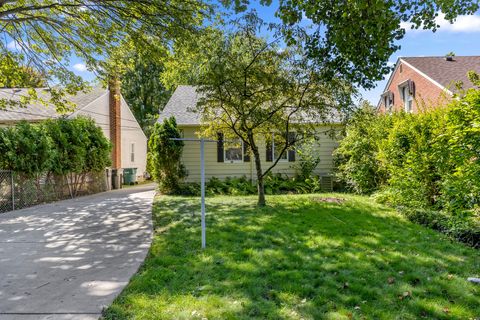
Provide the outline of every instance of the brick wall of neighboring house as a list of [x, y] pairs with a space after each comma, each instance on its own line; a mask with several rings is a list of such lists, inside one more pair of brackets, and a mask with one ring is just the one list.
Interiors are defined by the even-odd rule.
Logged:
[[[414, 81], [415, 86], [415, 93], [413, 105], [413, 113], [416, 113], [420, 110], [438, 107], [444, 105], [450, 100], [450, 95], [443, 89], [419, 73], [401, 60], [399, 60], [399, 64], [394, 72], [391, 76], [392, 77], [389, 86], [384, 90], [393, 92], [394, 97], [393, 102], [394, 100], [392, 111], [399, 111], [404, 110], [404, 103], [398, 85], [408, 80]], [[382, 113], [385, 113], [385, 105], [383, 97], [381, 97], [378, 110]]]

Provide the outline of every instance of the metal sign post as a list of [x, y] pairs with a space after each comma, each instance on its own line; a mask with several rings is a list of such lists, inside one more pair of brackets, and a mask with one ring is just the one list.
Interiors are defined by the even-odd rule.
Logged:
[[205, 141], [203, 138], [200, 140], [201, 174], [201, 243], [202, 249], [206, 249], [206, 235], [205, 214], [205, 162], [204, 149]]
[[200, 142], [201, 176], [201, 243], [202, 249], [206, 249], [206, 227], [205, 216], [206, 212], [205, 207], [205, 154], [204, 156], [205, 150], [205, 142], [218, 142], [215, 140], [209, 140], [202, 138], [198, 139], [190, 138], [172, 138], [169, 140], [182, 141], [189, 141]]

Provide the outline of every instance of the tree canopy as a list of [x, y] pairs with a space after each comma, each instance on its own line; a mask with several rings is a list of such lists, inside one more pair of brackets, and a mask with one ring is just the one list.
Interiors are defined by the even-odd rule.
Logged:
[[89, 69], [96, 71], [103, 69], [106, 74], [108, 65], [101, 66], [100, 62], [112, 52], [127, 37], [139, 48], [145, 48], [157, 43], [166, 44], [180, 34], [187, 32], [194, 32], [208, 9], [201, 0], [186, 0], [160, 1], [150, 0], [128, 1], [101, 1], [73, 0], [64, 1], [48, 0], [35, 0], [31, 1], [0, 1], [0, 30], [3, 41], [0, 41], [0, 52], [3, 56], [14, 51], [22, 54], [25, 64], [44, 78], [50, 87], [52, 102], [60, 106], [65, 95], [75, 93], [86, 88], [86, 82], [68, 69], [70, 58], [75, 55], [84, 60]]
[[[254, 156], [259, 199], [259, 205], [265, 205], [263, 179], [279, 161], [285, 153], [301, 140], [315, 135], [319, 123], [332, 123], [332, 115], [339, 114], [351, 106], [352, 86], [344, 81], [336, 78], [326, 82], [319, 75], [319, 71], [310, 62], [301, 46], [292, 46], [282, 49], [276, 40], [271, 41], [258, 37], [257, 33], [264, 26], [263, 22], [254, 15], [248, 15], [235, 31], [224, 35], [216, 41], [217, 46], [212, 46], [203, 53], [202, 59], [206, 61], [204, 71], [201, 75], [199, 89], [202, 94], [198, 106], [204, 125], [203, 134], [213, 136], [218, 132], [224, 133], [224, 139], [240, 139], [247, 151]], [[270, 138], [274, 132], [281, 147], [279, 153], [265, 169], [260, 160], [259, 145]]]
[[[373, 87], [376, 81], [381, 79], [391, 70], [387, 63], [391, 55], [401, 47], [397, 43], [405, 34], [405, 29], [401, 26], [402, 22], [407, 23], [413, 28], [430, 29], [434, 31], [439, 27], [435, 19], [443, 12], [446, 20], [453, 22], [459, 14], [473, 14], [480, 8], [477, 0], [461, 0], [453, 2], [449, 0], [417, 0], [335, 1], [279, 0], [275, 15], [280, 18], [283, 23], [281, 30], [288, 44], [301, 40], [308, 55], [323, 71], [325, 79], [329, 79], [340, 76], [349, 81], [365, 88]], [[237, 11], [244, 11], [249, 8], [250, 0], [221, 0], [225, 5], [233, 8]], [[260, 4], [272, 6], [273, 0], [261, 0]], [[304, 37], [297, 37], [300, 32]]]

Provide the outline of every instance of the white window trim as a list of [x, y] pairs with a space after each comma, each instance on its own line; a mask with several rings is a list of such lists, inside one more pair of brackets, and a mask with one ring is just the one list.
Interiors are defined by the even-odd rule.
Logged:
[[[275, 154], [275, 133], [272, 133], [272, 161], [276, 161]], [[286, 158], [284, 159], [279, 159], [278, 162], [289, 162], [289, 152], [288, 148], [285, 152]]]
[[224, 163], [229, 163], [233, 164], [238, 163], [243, 163], [244, 161], [244, 144], [242, 140], [241, 139], [237, 139], [240, 140], [241, 148], [241, 154], [242, 152], [241, 160], [227, 160], [226, 157], [226, 153], [227, 149], [226, 146], [227, 142], [225, 141], [224, 141], [223, 145], [224, 143], [223, 153], [224, 151]]
[[384, 97], [385, 111], [388, 113], [392, 113], [393, 105], [390, 100], [391, 99], [387, 96], [389, 95], [385, 95]]
[[[410, 94], [407, 81], [404, 81], [406, 82], [400, 84], [399, 87], [400, 95], [403, 102], [404, 111], [408, 113], [413, 113], [413, 96]], [[411, 108], [412, 109], [408, 110], [408, 103], [411, 102]]]

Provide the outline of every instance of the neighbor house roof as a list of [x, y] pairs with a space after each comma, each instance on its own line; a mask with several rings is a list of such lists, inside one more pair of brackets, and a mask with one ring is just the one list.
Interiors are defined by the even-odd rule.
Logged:
[[455, 56], [452, 61], [448, 61], [443, 57], [403, 57], [399, 59], [422, 73], [432, 80], [441, 85], [445, 89], [450, 90], [454, 89], [454, 82], [461, 81], [464, 89], [472, 88], [473, 84], [468, 80], [467, 75], [468, 71], [474, 70], [472, 71], [480, 72], [480, 56]]
[[[157, 122], [163, 122], [163, 120], [171, 117], [175, 117], [177, 125], [201, 125], [201, 116], [199, 112], [196, 112], [196, 106], [202, 94], [198, 93], [195, 86], [181, 85], [176, 89], [160, 114]], [[324, 121], [331, 123], [341, 123], [341, 117], [339, 113], [333, 110], [328, 119], [321, 119]], [[323, 122], [319, 119], [303, 119], [299, 122], [314, 123]]]
[[[37, 101], [33, 101], [25, 107], [9, 107], [6, 109], [0, 111], [0, 122], [12, 122], [24, 120], [29, 121], [38, 121], [61, 116], [62, 114], [58, 112], [54, 106], [50, 104], [45, 105]], [[73, 110], [63, 115], [68, 115], [85, 107], [108, 92], [108, 90], [99, 86], [93, 88], [88, 92], [80, 92], [75, 95], [67, 97], [68, 100], [76, 105], [74, 110]], [[4, 89], [0, 89], [0, 99], [6, 100], [19, 101], [23, 97], [28, 95], [28, 89]], [[47, 90], [40, 88], [36, 89], [39, 99], [49, 100], [49, 95]]]

